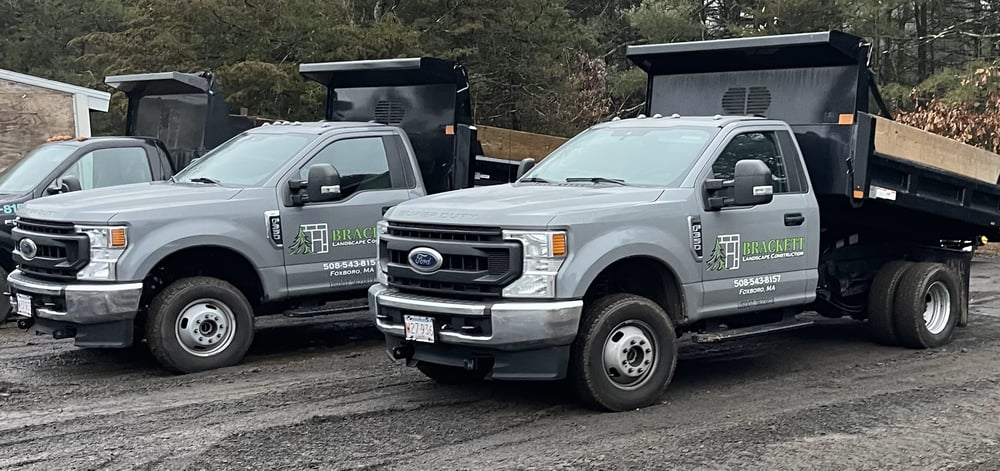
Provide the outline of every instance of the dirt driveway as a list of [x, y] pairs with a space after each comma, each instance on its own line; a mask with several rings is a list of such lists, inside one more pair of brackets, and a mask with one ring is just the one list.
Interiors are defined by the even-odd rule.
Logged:
[[923, 351], [878, 346], [869, 341], [864, 323], [829, 319], [804, 330], [707, 347], [685, 343], [674, 383], [662, 404], [638, 411], [607, 415], [583, 409], [558, 384], [485, 384], [468, 387], [438, 387], [414, 371], [389, 364], [373, 329], [362, 325], [279, 325], [261, 329], [253, 349], [243, 365], [184, 377], [164, 373], [142, 352], [80, 351], [67, 342], [31, 336], [8, 324], [0, 330], [0, 469], [714, 469], [799, 469], [998, 470], [1000, 461], [1000, 260], [978, 260], [974, 265], [971, 321], [947, 348]]

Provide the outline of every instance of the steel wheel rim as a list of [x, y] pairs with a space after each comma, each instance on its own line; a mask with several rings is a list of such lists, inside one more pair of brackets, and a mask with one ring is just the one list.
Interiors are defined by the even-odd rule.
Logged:
[[187, 353], [200, 357], [210, 357], [227, 349], [235, 338], [236, 326], [235, 315], [227, 305], [215, 299], [203, 298], [190, 303], [182, 309], [175, 326], [175, 334], [179, 344]]
[[931, 284], [928, 288], [925, 295], [925, 310], [923, 314], [926, 329], [932, 334], [935, 335], [942, 333], [948, 325], [951, 315], [951, 298], [950, 293], [945, 285], [942, 282], [938, 281]]
[[605, 375], [615, 387], [624, 390], [633, 390], [641, 387], [648, 382], [657, 366], [658, 344], [651, 328], [646, 323], [636, 320], [630, 320], [621, 323], [613, 329], [605, 339], [603, 351], [603, 370]]

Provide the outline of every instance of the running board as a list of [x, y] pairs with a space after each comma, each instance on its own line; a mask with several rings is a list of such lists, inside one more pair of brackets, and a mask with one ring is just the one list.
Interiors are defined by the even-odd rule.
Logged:
[[310, 308], [302, 308], [284, 311], [282, 315], [292, 318], [301, 318], [350, 313], [361, 311], [367, 312], [368, 308], [367, 303], [361, 304], [354, 303], [346, 305], [321, 306]]
[[748, 327], [707, 333], [697, 333], [692, 335], [692, 340], [697, 343], [715, 343], [760, 335], [792, 330], [809, 326], [814, 324], [814, 321], [808, 320], [794, 320], [793, 320]]

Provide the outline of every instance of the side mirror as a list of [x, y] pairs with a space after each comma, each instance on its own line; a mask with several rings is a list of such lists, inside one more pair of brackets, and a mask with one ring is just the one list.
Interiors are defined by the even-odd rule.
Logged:
[[51, 195], [55, 194], [72, 192], [81, 190], [82, 186], [78, 177], [69, 175], [56, 180], [46, 189], [46, 193]]
[[734, 180], [710, 179], [705, 181], [704, 188], [707, 195], [706, 210], [718, 210], [728, 206], [750, 206], [770, 203], [773, 198], [773, 178], [769, 167], [761, 160], [739, 160], [734, 168]]
[[741, 160], [736, 163], [734, 175], [734, 206], [750, 206], [770, 203], [773, 198], [773, 178], [769, 167], [762, 160]]
[[529, 171], [535, 166], [535, 160], [532, 158], [526, 158], [521, 160], [518, 166], [517, 170], [516, 179], [519, 179]]
[[341, 194], [340, 186], [341, 182], [341, 178], [339, 173], [333, 165], [325, 163], [310, 166], [305, 186], [306, 194], [308, 197], [308, 202], [318, 202], [333, 201], [341, 198]]

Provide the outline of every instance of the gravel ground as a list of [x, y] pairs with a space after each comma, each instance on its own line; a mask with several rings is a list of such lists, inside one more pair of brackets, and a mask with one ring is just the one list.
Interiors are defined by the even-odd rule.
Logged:
[[0, 469], [603, 469], [761, 469], [1000, 470], [1000, 291], [1000, 261], [985, 258], [974, 263], [971, 323], [945, 348], [921, 351], [879, 346], [869, 340], [864, 322], [822, 319], [815, 326], [791, 332], [709, 346], [684, 344], [673, 385], [661, 404], [643, 410], [612, 414], [593, 412], [578, 405], [560, 383], [490, 383], [461, 387], [439, 386], [424, 379], [418, 372], [389, 363], [375, 329], [359, 324], [273, 323], [259, 332], [256, 343], [243, 365], [185, 376], [166, 374], [142, 351], [93, 351], [16, 330], [12, 323], [0, 328]]

